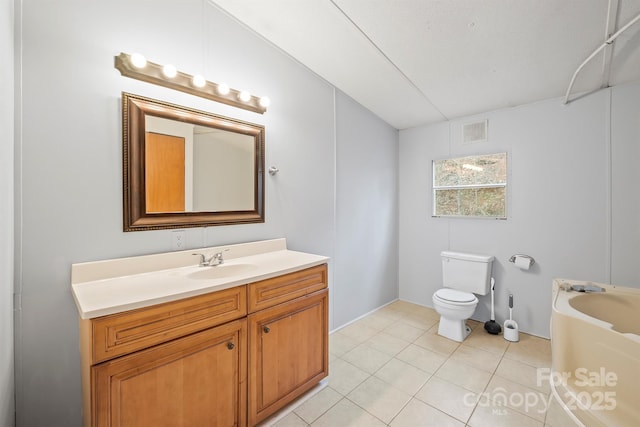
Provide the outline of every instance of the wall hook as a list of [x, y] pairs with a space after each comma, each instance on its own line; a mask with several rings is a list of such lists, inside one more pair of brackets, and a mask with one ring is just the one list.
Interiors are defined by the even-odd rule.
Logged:
[[268, 169], [268, 173], [273, 176], [277, 174], [279, 171], [278, 167], [272, 166]]

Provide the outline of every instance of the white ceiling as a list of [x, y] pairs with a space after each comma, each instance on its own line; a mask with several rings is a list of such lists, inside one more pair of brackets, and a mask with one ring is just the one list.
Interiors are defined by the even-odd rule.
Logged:
[[[640, 13], [640, 0], [209, 0], [214, 4], [363, 105], [397, 129], [401, 129], [556, 97], [563, 97], [578, 66], [611, 35]], [[577, 78], [570, 99], [575, 99], [581, 93], [640, 79], [640, 22], [637, 22], [586, 65]]]

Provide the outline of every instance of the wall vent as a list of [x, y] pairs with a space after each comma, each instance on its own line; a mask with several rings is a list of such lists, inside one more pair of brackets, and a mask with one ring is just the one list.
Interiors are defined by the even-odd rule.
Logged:
[[487, 130], [488, 126], [488, 119], [483, 121], [465, 124], [463, 126], [463, 144], [468, 144], [481, 142], [485, 142], [488, 138], [488, 134]]

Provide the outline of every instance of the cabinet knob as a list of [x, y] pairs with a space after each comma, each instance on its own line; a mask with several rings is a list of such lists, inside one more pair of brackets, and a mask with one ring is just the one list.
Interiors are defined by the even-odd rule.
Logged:
[[233, 342], [229, 342], [227, 345], [227, 347], [230, 351], [231, 350], [235, 348], [235, 346]]
[[264, 326], [263, 329], [264, 333], [268, 333], [270, 332], [270, 328], [268, 326]]

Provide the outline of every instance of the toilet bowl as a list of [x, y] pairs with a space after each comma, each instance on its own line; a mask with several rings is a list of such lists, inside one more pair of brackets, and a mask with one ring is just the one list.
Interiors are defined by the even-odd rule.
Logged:
[[441, 253], [443, 270], [443, 287], [433, 294], [432, 299], [434, 309], [441, 315], [437, 334], [461, 343], [471, 331], [465, 321], [473, 315], [478, 304], [478, 299], [476, 295], [486, 295], [489, 290], [489, 286], [493, 256], [444, 251]]
[[472, 316], [475, 311], [478, 301], [477, 297], [471, 293], [448, 288], [442, 288], [435, 292], [432, 297], [433, 304], [435, 309], [441, 316], [438, 329], [438, 334], [458, 342], [462, 342], [467, 337], [471, 330], [465, 321]]

